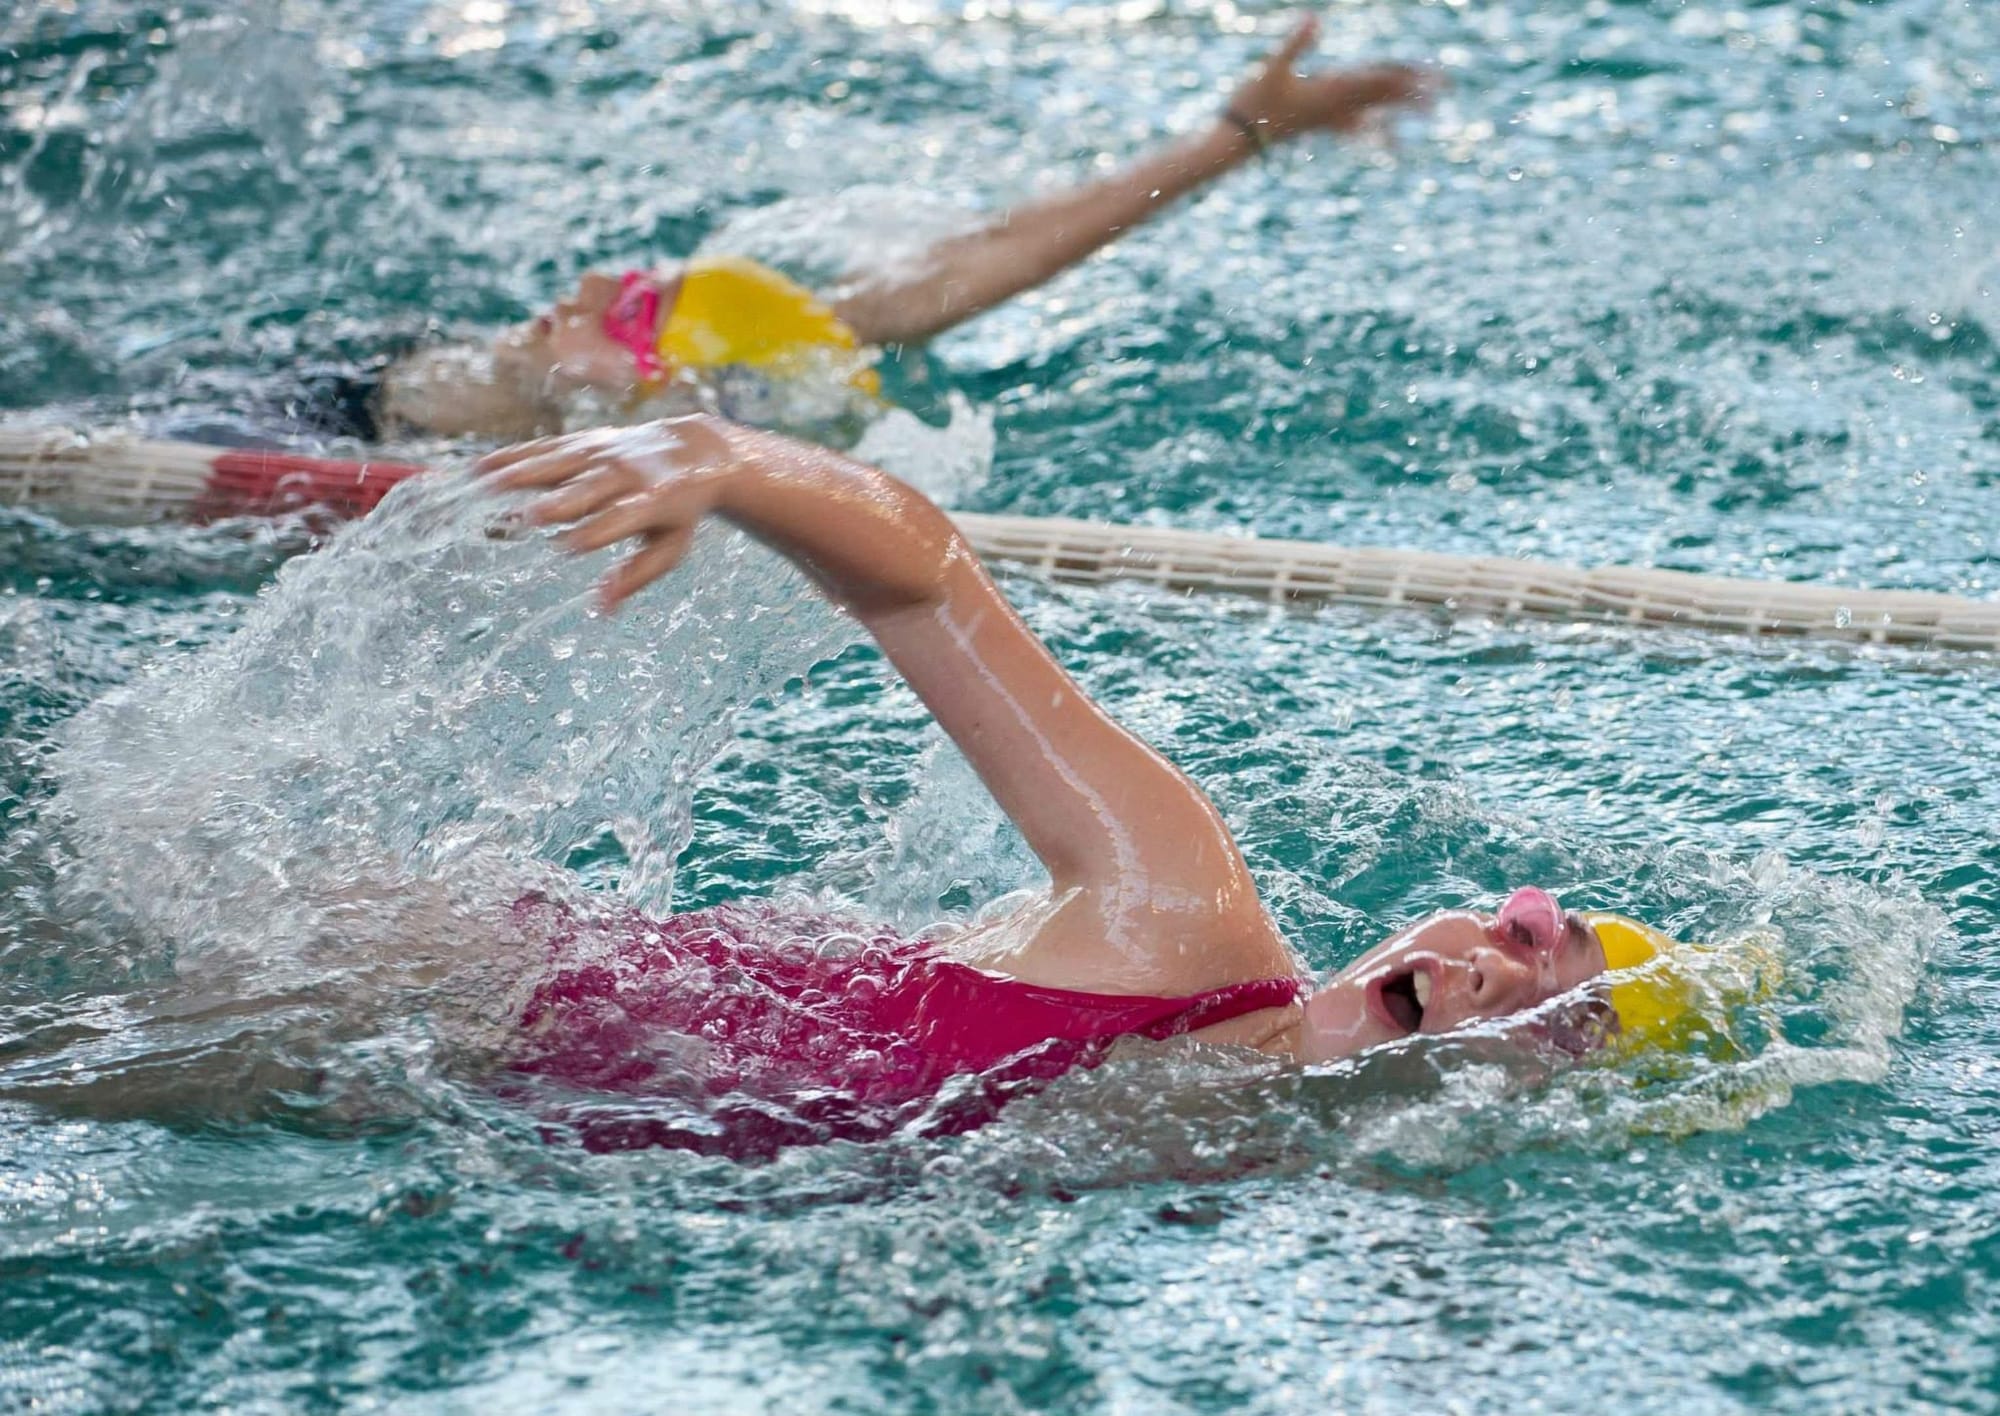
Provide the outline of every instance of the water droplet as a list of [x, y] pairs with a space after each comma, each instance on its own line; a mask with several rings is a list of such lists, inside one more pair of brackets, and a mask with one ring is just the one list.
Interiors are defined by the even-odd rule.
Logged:
[[864, 973], [856, 973], [845, 982], [844, 993], [848, 998], [858, 1003], [866, 1003], [880, 996], [884, 987], [882, 980]]
[[860, 958], [867, 941], [857, 934], [836, 932], [819, 939], [816, 943], [814, 952], [821, 963], [845, 963]]

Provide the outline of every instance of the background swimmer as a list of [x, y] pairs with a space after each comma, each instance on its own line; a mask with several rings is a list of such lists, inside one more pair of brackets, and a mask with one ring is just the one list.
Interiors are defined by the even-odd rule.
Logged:
[[[530, 525], [567, 527], [559, 543], [579, 554], [636, 541], [601, 582], [602, 603], [614, 607], [678, 565], [705, 517], [732, 522], [793, 561], [866, 629], [960, 748], [1050, 875], [1048, 897], [1012, 915], [983, 922], [945, 945], [848, 934], [849, 946], [827, 957], [799, 944], [814, 931], [736, 910], [663, 922], [627, 917], [538, 989], [527, 1020], [549, 1043], [540, 1069], [570, 1081], [625, 1088], [652, 1075], [644, 1054], [662, 1032], [711, 1037], [735, 1054], [729, 1072], [777, 1077], [801, 1094], [837, 1093], [861, 1108], [922, 1105], [950, 1076], [987, 1071], [1048, 1043], [1056, 1071], [1121, 1035], [1190, 1036], [1313, 1063], [1548, 1006], [1549, 1036], [1569, 1051], [1583, 1051], [1617, 1024], [1585, 985], [1606, 971], [1606, 947], [1593, 927], [1539, 888], [1516, 889], [1494, 914], [1454, 909], [1419, 920], [1316, 988], [1268, 916], [1230, 830], [1200, 788], [1091, 700], [1020, 620], [946, 517], [922, 495], [884, 473], [819, 447], [705, 416], [570, 435], [490, 454], [481, 464], [496, 490], [540, 492], [520, 513]], [[714, 971], [758, 980], [754, 1013], [711, 1017]], [[575, 926], [564, 914], [549, 922], [560, 960]]]
[[[981, 228], [943, 240], [908, 267], [864, 272], [830, 295], [826, 311], [847, 333], [840, 343], [868, 347], [919, 343], [1055, 276], [1167, 207], [1278, 143], [1315, 131], [1350, 135], [1390, 110], [1426, 103], [1431, 79], [1420, 69], [1395, 64], [1305, 76], [1294, 68], [1318, 34], [1316, 21], [1305, 19], [1206, 128], [1107, 177], [1011, 209]], [[449, 345], [390, 360], [364, 375], [321, 375], [304, 391], [293, 413], [319, 435], [374, 438], [395, 431], [516, 440], [562, 428], [567, 398], [585, 389], [620, 401], [633, 395], [640, 378], [630, 345], [606, 333], [603, 320], [620, 295], [619, 277], [593, 273], [546, 315], [500, 334], [489, 349]], [[677, 286], [672, 270], [659, 277], [669, 315]]]

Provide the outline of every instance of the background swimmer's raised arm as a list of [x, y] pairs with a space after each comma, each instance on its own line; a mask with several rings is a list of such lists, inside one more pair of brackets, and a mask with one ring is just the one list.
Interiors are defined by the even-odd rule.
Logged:
[[[1103, 179], [1016, 208], [979, 230], [938, 242], [910, 265], [864, 274], [833, 303], [835, 312], [862, 345], [909, 344], [935, 335], [1053, 277], [1181, 197], [1240, 165], [1263, 147], [1312, 131], [1352, 132], [1386, 109], [1425, 103], [1433, 83], [1425, 71], [1396, 65], [1301, 76], [1293, 67], [1318, 34], [1313, 20], [1304, 20], [1205, 130]], [[482, 370], [466, 350], [429, 350], [396, 362], [384, 377], [382, 411], [387, 421], [451, 436], [523, 438], [563, 424], [567, 394], [586, 387], [617, 396], [634, 393], [640, 376], [629, 345], [604, 330], [604, 317], [622, 290], [619, 276], [589, 272], [575, 291], [538, 318], [505, 332], [494, 342]]]
[[818, 447], [705, 417], [555, 438], [494, 454], [480, 464], [500, 488], [547, 489], [526, 514], [537, 524], [570, 526], [561, 543], [575, 552], [637, 542], [603, 581], [604, 600], [612, 606], [678, 565], [704, 516], [728, 519], [796, 562], [862, 623], [964, 753], [1052, 876], [1055, 906], [1007, 960], [1008, 971], [1033, 982], [1046, 962], [1060, 959], [1064, 986], [1119, 992], [1185, 993], [1294, 971], [1288, 952], [1264, 914], [1239, 851], [1212, 804], [1183, 774], [1115, 722], [1080, 689], [1012, 610], [945, 515], [916, 491], [881, 472]]
[[865, 344], [903, 344], [924, 340], [1051, 278], [1179, 199], [1241, 164], [1264, 147], [1310, 131], [1353, 132], [1383, 109], [1422, 104], [1431, 88], [1425, 72], [1399, 64], [1313, 75], [1299, 75], [1293, 67], [1317, 35], [1317, 23], [1309, 17], [1235, 94], [1222, 115], [1206, 129], [1109, 177], [1011, 210], [986, 228], [938, 243], [910, 270], [866, 278], [835, 305], [836, 311]]

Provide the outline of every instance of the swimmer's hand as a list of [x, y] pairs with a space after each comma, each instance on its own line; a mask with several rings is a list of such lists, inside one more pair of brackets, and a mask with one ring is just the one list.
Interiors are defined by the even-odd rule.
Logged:
[[565, 549], [583, 554], [634, 539], [639, 545], [600, 582], [600, 601], [608, 611], [679, 565], [702, 518], [718, 509], [727, 482], [740, 471], [744, 458], [735, 440], [750, 432], [720, 419], [695, 416], [628, 427], [603, 428], [531, 442], [487, 454], [473, 468], [497, 491], [548, 489], [524, 508], [520, 518], [531, 526], [568, 526], [557, 542]]
[[600, 582], [600, 601], [609, 610], [680, 564], [703, 517], [718, 515], [797, 563], [831, 599], [872, 627], [875, 617], [937, 602], [952, 564], [976, 561], [948, 519], [920, 493], [881, 471], [819, 446], [704, 414], [627, 427], [602, 428], [533, 442], [491, 453], [474, 466], [498, 490], [543, 490], [518, 515], [530, 526], [565, 526], [557, 544], [583, 554], [632, 540], [638, 544]]
[[1318, 20], [1307, 15], [1295, 27], [1286, 40], [1232, 96], [1227, 112], [1252, 127], [1267, 145], [1315, 130], [1350, 136], [1395, 108], [1415, 109], [1428, 107], [1439, 84], [1436, 75], [1422, 68], [1393, 64], [1307, 75], [1296, 71], [1298, 61], [1319, 36]]
[[1257, 151], [1305, 132], [1355, 133], [1397, 108], [1425, 107], [1440, 82], [1431, 71], [1397, 64], [1304, 76], [1294, 68], [1318, 34], [1317, 22], [1307, 17], [1207, 127], [1092, 181], [1008, 208], [992, 222], [936, 242], [915, 261], [899, 261], [873, 273], [863, 273], [840, 295], [835, 311], [864, 344], [903, 345], [927, 339], [1050, 279], [1179, 199], [1248, 161]]

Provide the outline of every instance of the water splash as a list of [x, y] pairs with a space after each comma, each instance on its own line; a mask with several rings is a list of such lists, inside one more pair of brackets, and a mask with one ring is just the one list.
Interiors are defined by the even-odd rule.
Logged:
[[623, 858], [622, 885], [637, 900], [663, 906], [671, 891], [674, 857], [689, 839], [692, 782], [728, 734], [732, 712], [755, 695], [776, 692], [854, 634], [790, 567], [721, 527], [705, 530], [681, 575], [610, 620], [595, 613], [588, 598], [599, 567], [562, 556], [544, 543], [496, 537], [494, 503], [459, 475], [409, 482], [375, 516], [342, 532], [325, 551], [288, 564], [237, 634], [188, 663], [157, 670], [78, 716], [68, 732], [57, 771], [76, 842], [76, 885], [187, 949], [255, 955], [276, 939], [316, 939], [347, 913], [345, 903], [422, 880], [453, 880], [462, 863], [504, 853], [554, 863], [608, 844]]

